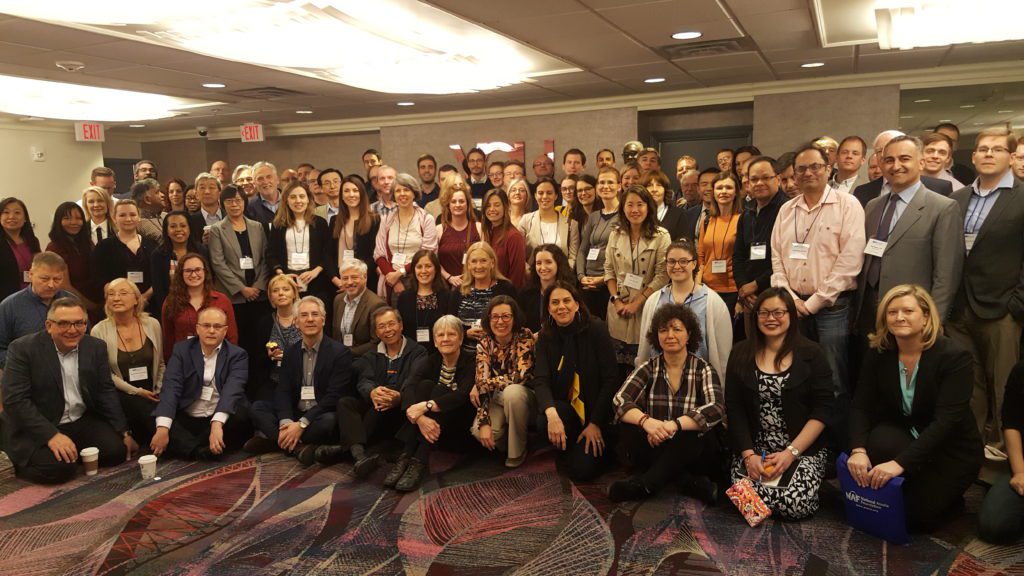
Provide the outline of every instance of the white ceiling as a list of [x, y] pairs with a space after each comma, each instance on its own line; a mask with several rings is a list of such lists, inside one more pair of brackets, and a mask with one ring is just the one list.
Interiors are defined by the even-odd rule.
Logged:
[[[538, 78], [532, 82], [480, 93], [439, 96], [396, 95], [372, 92], [256, 66], [220, 60], [172, 49], [0, 14], [0, 73], [170, 94], [177, 96], [221, 101], [225, 104], [184, 117], [146, 122], [147, 127], [133, 132], [160, 132], [204, 125], [214, 128], [256, 120], [265, 124], [448, 112], [473, 109], [562, 102], [585, 98], [646, 95], [672, 91], [778, 80], [812, 79], [844, 74], [909, 70], [964, 64], [1024, 59], [1024, 41], [884, 52], [869, 44], [822, 48], [811, 7], [813, 0], [523, 0], [503, 6], [478, 0], [432, 0], [430, 4], [526, 44], [580, 68], [581, 72]], [[674, 50], [687, 45], [738, 39], [734, 51], [719, 55], [676, 57]], [[242, 97], [232, 92], [267, 86], [297, 91], [304, 94], [279, 98]], [[73, 74], [56, 69], [57, 60], [83, 61], [86, 69]], [[704, 32], [699, 40], [677, 41], [669, 37], [675, 32], [694, 29]], [[995, 88], [980, 86], [965, 91], [964, 98], [982, 97]], [[214, 80], [228, 84], [225, 90], [203, 89], [200, 84]], [[804, 70], [800, 65], [810, 61], [824, 61], [825, 67]], [[646, 84], [642, 80], [656, 76], [667, 79], [661, 84]], [[399, 108], [395, 102], [414, 99], [415, 107]], [[1006, 87], [1004, 94], [1022, 93], [1017, 84]], [[297, 109], [312, 109], [313, 115], [296, 115]], [[935, 115], [953, 113], [936, 105]], [[923, 121], [932, 122], [933, 116], [922, 115]]]

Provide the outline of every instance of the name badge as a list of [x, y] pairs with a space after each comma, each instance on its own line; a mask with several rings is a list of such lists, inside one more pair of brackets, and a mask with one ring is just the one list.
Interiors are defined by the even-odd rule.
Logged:
[[300, 392], [300, 400], [306, 401], [309, 400], [316, 400], [315, 395], [314, 386], [302, 386]]
[[309, 268], [309, 253], [300, 253], [296, 252], [290, 254], [289, 258], [288, 267], [293, 270], [305, 270]]
[[144, 283], [144, 273], [141, 271], [127, 271], [127, 279], [131, 282], [138, 284]]
[[254, 262], [253, 258], [249, 257], [241, 257], [239, 260], [240, 269], [245, 270], [254, 270]]
[[214, 389], [212, 385], [208, 386], [204, 385], [201, 390], [201, 394], [200, 396], [201, 400], [206, 401], [210, 401], [212, 398]]
[[766, 259], [767, 248], [767, 244], [753, 244], [750, 248], [750, 260], [762, 260]]
[[353, 344], [353, 335], [351, 334], [344, 334], [343, 337], [343, 344], [348, 347], [351, 347]]
[[420, 343], [426, 342], [430, 342], [430, 336], [429, 329], [423, 328], [418, 328], [416, 331], [416, 341]]
[[887, 242], [872, 238], [868, 240], [863, 253], [877, 257], [882, 257], [887, 246]]
[[482, 323], [482, 321], [481, 319], [477, 319], [473, 321], [472, 326], [473, 327], [477, 327], [477, 328], [481, 327]]
[[482, 206], [482, 199], [480, 198], [473, 198], [473, 205], [475, 209], [480, 210]]
[[810, 245], [805, 243], [792, 242], [788, 258], [796, 260], [808, 260], [809, 252]]
[[467, 261], [467, 253], [463, 253], [462, 256], [462, 263], [464, 267]]
[[972, 249], [977, 237], [977, 233], [965, 233], [964, 235], [966, 250], [969, 251]]
[[132, 382], [146, 380], [148, 377], [148, 371], [146, 366], [142, 366], [140, 367], [134, 367], [129, 369], [129, 381]]
[[30, 283], [30, 273], [27, 269], [26, 271], [23, 271], [23, 283]]
[[354, 250], [343, 250], [343, 261], [346, 260], [351, 260], [355, 259], [354, 252]]
[[404, 267], [406, 263], [406, 255], [403, 253], [394, 253], [391, 262], [394, 267]]
[[590, 248], [587, 255], [586, 259], [589, 261], [595, 261], [599, 258], [600, 250], [599, 248]]
[[712, 260], [711, 270], [713, 274], [722, 274], [726, 273], [727, 269], [727, 260]]
[[643, 277], [637, 274], [627, 273], [625, 279], [623, 283], [625, 287], [637, 290], [643, 290]]

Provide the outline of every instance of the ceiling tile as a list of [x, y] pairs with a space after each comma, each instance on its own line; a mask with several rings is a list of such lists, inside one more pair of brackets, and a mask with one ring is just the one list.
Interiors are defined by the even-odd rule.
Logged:
[[693, 58], [681, 59], [672, 61], [681, 66], [690, 73], [697, 71], [759, 65], [763, 67], [762, 61], [758, 54], [754, 52], [744, 52], [739, 53]]
[[52, 50], [69, 50], [79, 47], [107, 43], [115, 41], [114, 37], [79, 30], [68, 27], [18, 18], [0, 21], [0, 38], [7, 42], [46, 48]]
[[950, 53], [943, 61], [942, 65], [949, 65], [966, 64], [985, 61], [999, 61], [1024, 59], [1024, 41], [1012, 41], [984, 44], [962, 44], [954, 45]]
[[738, 67], [709, 69], [694, 71], [693, 74], [698, 80], [705, 82], [722, 83], [723, 80], [729, 80], [739, 83], [766, 81], [773, 80], [770, 70], [762, 64], [757, 65], [743, 66]]
[[778, 62], [772, 63], [772, 67], [778, 74], [795, 74], [797, 78], [811, 78], [828, 76], [842, 74], [851, 74], [856, 72], [855, 65], [855, 59], [851, 57], [844, 58], [828, 58], [814, 59], [814, 61], [821, 62], [826, 65], [822, 67], [802, 69], [801, 65], [809, 60], [805, 60], [786, 62]]
[[[654, 62], [661, 60], [657, 55], [624, 36], [594, 14], [586, 13], [581, 15], [543, 16], [520, 18], [509, 22], [502, 27], [501, 31], [566, 60], [588, 68], [604, 66]], [[579, 48], [586, 45], [584, 51]]]
[[715, 0], [661, 0], [659, 1], [598, 9], [601, 14], [623, 27], [638, 31], [644, 26], [669, 30], [668, 36], [675, 32], [681, 31], [696, 23], [728, 19], [728, 15], [724, 12]]
[[785, 50], [767, 51], [763, 52], [766, 59], [772, 63], [822, 61], [831, 59], [848, 58], [854, 57], [855, 52], [854, 47], [850, 46], [844, 47], [818, 48], [795, 50]]
[[921, 49], [905, 52], [891, 51], [874, 54], [861, 54], [858, 59], [858, 72], [876, 72], [933, 67], [938, 66], [943, 56], [946, 52], [946, 48], [937, 48], [935, 49]]
[[736, 15], [747, 15], [770, 14], [781, 11], [802, 9], [808, 11], [808, 4], [806, 0], [725, 0], [725, 4], [727, 4]]
[[502, 23], [521, 17], [525, 14], [542, 14], [546, 16], [557, 16], [566, 14], [585, 13], [588, 9], [575, 0], [517, 0], [512, 10], [504, 10], [496, 8], [494, 4], [477, 0], [434, 0], [429, 3], [448, 12], [475, 22], [491, 25]]
[[612, 80], [641, 80], [654, 77], [661, 77], [668, 78], [687, 75], [675, 66], [666, 62], [661, 63], [643, 64], [600, 68], [594, 72]]

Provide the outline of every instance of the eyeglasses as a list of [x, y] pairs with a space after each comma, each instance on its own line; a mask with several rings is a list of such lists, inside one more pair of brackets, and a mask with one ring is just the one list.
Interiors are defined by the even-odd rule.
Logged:
[[88, 325], [88, 320], [71, 321], [61, 320], [59, 321], [51, 321], [62, 331], [68, 331], [72, 328], [76, 330], [84, 330]]
[[119, 297], [120, 298], [126, 298], [132, 295], [132, 293], [127, 291], [121, 291], [113, 292], [115, 291], [110, 291], [106, 293], [107, 298]]
[[594, 186], [577, 186], [576, 188], [576, 192], [578, 193], [583, 192], [590, 192], [594, 190]]
[[760, 310], [756, 313], [758, 318], [764, 320], [770, 317], [774, 319], [779, 320], [788, 314], [788, 310], [784, 309], [777, 309], [775, 310]]
[[794, 171], [798, 174], [802, 174], [809, 171], [814, 172], [818, 172], [822, 170], [826, 165], [822, 163], [814, 163], [809, 165], [803, 166], [795, 166]]
[[689, 264], [695, 261], [694, 259], [666, 259], [666, 263], [668, 268], [672, 268], [677, 266], [684, 267]]
[[198, 267], [196, 268], [183, 268], [182, 271], [183, 275], [196, 276], [203, 274], [206, 270], [202, 267]]
[[490, 318], [492, 322], [498, 321], [503, 322], [508, 322], [513, 320], [513, 315], [510, 313], [506, 313], [502, 314], [491, 314]]
[[975, 152], [981, 155], [986, 155], [990, 153], [994, 155], [999, 154], [1006, 153], [1010, 152], [1009, 148], [998, 146], [990, 148], [988, 147], [978, 147]]
[[227, 324], [211, 323], [197, 323], [197, 328], [204, 330], [210, 331], [214, 331], [221, 330], [227, 328]]

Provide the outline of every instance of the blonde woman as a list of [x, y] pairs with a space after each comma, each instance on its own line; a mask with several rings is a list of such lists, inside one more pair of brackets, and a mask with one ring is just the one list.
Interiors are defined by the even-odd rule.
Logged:
[[427, 203], [424, 210], [433, 217], [437, 218], [441, 216], [443, 208], [447, 204], [452, 192], [459, 189], [469, 192], [470, 188], [461, 174], [454, 172], [444, 177], [439, 186], [440, 189], [437, 198]]
[[515, 288], [502, 274], [498, 268], [496, 254], [489, 244], [481, 241], [470, 246], [467, 252], [467, 277], [458, 290], [454, 291], [449, 309], [462, 321], [466, 331], [464, 346], [467, 350], [475, 350], [478, 340], [484, 336], [484, 331], [481, 327], [481, 320], [483, 313], [491, 299], [501, 294], [515, 298]]
[[266, 400], [272, 398], [274, 388], [279, 380], [280, 363], [283, 358], [284, 350], [301, 339], [301, 335], [296, 324], [297, 304], [301, 296], [297, 285], [291, 277], [286, 275], [271, 276], [267, 286], [267, 294], [269, 305], [273, 310], [271, 314], [261, 317], [257, 331], [257, 336], [254, 340], [265, 347], [265, 353], [260, 354], [263, 361], [255, 365], [263, 367], [255, 379], [255, 390], [249, 391], [252, 400]]
[[97, 244], [102, 240], [113, 236], [116, 230], [112, 220], [113, 214], [113, 202], [107, 191], [103, 188], [96, 186], [91, 186], [82, 191], [82, 206], [86, 215], [93, 245]]

